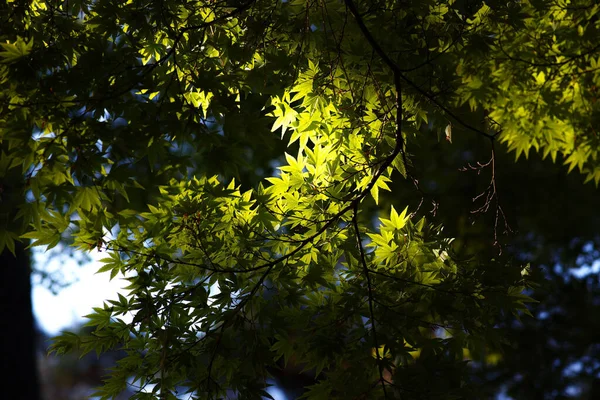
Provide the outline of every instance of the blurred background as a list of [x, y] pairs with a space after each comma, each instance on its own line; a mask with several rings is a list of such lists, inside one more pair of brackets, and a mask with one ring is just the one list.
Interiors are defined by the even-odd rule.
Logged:
[[[38, 331], [38, 359], [43, 398], [47, 400], [62, 399], [87, 399], [92, 395], [94, 387], [99, 386], [106, 371], [118, 358], [118, 354], [109, 354], [98, 357], [94, 354], [88, 354], [81, 358], [77, 354], [60, 357], [47, 355], [47, 349], [51, 342], [51, 337], [64, 330], [79, 331], [84, 328], [85, 320], [84, 316], [92, 311], [92, 307], [101, 305], [104, 300], [115, 298], [118, 292], [126, 293], [122, 288], [127, 285], [117, 277], [110, 282], [108, 274], [96, 274], [103, 254], [95, 251], [86, 256], [70, 253], [60, 246], [47, 252], [37, 248], [33, 250], [32, 298], [34, 315]], [[123, 399], [131, 394], [123, 393]]]

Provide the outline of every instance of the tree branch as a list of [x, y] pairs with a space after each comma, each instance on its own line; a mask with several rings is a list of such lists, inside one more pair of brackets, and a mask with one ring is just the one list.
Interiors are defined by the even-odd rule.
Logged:
[[353, 1], [354, 0], [344, 0], [345, 4], [353, 15], [364, 37], [374, 50], [388, 67], [393, 71], [394, 75], [400, 78], [404, 81], [416, 91], [423, 96], [462, 126], [491, 140], [495, 139], [496, 135], [487, 133], [471, 125], [463, 120], [451, 110], [439, 102], [433, 95], [422, 89], [404, 74], [402, 72], [401, 68], [389, 57], [376, 40], [366, 26]]
[[355, 202], [353, 210], [353, 216], [352, 220], [360, 254], [360, 259], [366, 279], [368, 292], [368, 304], [371, 323], [371, 327], [373, 334], [373, 339], [380, 380], [385, 399], [387, 396], [387, 392], [383, 375], [383, 366], [381, 362], [381, 357], [379, 353], [379, 348], [377, 336], [376, 323], [373, 306], [373, 293], [369, 270], [366, 261], [365, 254], [359, 229], [357, 216], [358, 214], [358, 204]]

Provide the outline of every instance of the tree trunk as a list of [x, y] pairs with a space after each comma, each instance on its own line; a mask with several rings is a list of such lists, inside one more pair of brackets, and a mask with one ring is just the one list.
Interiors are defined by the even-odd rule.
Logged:
[[5, 393], [12, 393], [11, 399], [37, 400], [41, 399], [36, 355], [36, 333], [32, 308], [30, 275], [31, 269], [31, 261], [29, 252], [22, 243], [16, 243], [16, 257], [6, 249], [0, 254], [0, 319], [1, 323], [0, 336], [0, 361], [1, 365], [0, 386]]

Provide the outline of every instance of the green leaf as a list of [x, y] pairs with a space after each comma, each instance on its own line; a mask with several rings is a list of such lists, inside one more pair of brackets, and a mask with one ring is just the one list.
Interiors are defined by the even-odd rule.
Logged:
[[13, 44], [8, 41], [5, 43], [0, 43], [0, 47], [4, 50], [0, 52], [1, 62], [9, 64], [17, 61], [23, 57], [25, 57], [29, 55], [33, 47], [33, 39], [31, 39], [27, 42], [22, 38], [17, 36], [17, 39]]

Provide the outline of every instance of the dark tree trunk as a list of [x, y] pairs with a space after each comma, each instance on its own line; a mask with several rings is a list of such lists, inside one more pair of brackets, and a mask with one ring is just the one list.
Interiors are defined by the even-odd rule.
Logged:
[[31, 261], [29, 252], [23, 244], [16, 243], [16, 257], [6, 249], [0, 255], [0, 355], [0, 386], [3, 393], [11, 393], [10, 399], [37, 400], [41, 399], [36, 356], [36, 332], [32, 308], [30, 275], [31, 269]]

